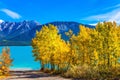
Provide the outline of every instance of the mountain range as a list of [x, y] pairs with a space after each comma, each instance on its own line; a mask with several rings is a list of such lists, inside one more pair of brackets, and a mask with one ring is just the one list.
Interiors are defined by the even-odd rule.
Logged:
[[83, 24], [76, 22], [64, 22], [60, 21], [52, 22], [44, 24], [40, 24], [39, 22], [32, 20], [33, 21], [29, 21], [15, 22], [11, 22], [5, 21], [1, 23], [0, 24], [0, 46], [29, 46], [31, 45], [31, 41], [33, 37], [34, 39], [36, 32], [37, 31], [41, 31], [39, 30], [43, 27], [42, 26], [51, 24], [57, 26], [59, 33], [60, 35], [61, 33], [62, 38], [66, 40], [69, 38], [65, 35], [65, 32], [69, 31], [71, 29], [75, 35], [76, 34], [79, 32], [79, 25], [85, 25], [85, 26], [90, 28], [94, 28], [96, 26], [94, 26]]

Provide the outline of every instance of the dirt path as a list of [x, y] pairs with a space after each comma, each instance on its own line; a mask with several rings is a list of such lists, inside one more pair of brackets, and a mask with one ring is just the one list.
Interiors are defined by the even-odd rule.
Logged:
[[[2, 80], [70, 80], [70, 79], [66, 79], [59, 76], [50, 75], [51, 74], [44, 73], [39, 71], [11, 71], [10, 73], [11, 73], [11, 76], [9, 78], [3, 79]], [[1, 80], [1, 79], [0, 80]]]

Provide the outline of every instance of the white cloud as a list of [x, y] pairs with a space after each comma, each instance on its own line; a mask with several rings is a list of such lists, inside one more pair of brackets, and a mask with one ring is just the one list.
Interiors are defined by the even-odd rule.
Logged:
[[102, 14], [95, 15], [84, 18], [84, 20], [93, 21], [98, 21], [96, 22], [100, 21], [98, 22], [105, 21], [116, 21], [119, 25], [120, 23], [120, 8], [116, 8], [118, 9], [115, 9], [109, 12]]
[[114, 8], [119, 7], [120, 7], [120, 4], [118, 4], [114, 6]]
[[96, 23], [92, 23], [88, 25], [96, 26], [98, 24]]
[[19, 14], [8, 9], [1, 9], [2, 13], [3, 12], [9, 16], [14, 19], [20, 19], [21, 17]]
[[4, 20], [0, 19], [0, 23], [4, 22]]
[[116, 4], [116, 5], [108, 7], [103, 10], [106, 10], [115, 8], [119, 8], [120, 6], [120, 4]]

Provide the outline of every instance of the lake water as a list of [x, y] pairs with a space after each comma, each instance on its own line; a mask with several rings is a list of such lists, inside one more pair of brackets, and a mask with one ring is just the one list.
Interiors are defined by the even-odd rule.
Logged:
[[[15, 70], [36, 70], [40, 69], [40, 65], [39, 62], [35, 62], [34, 59], [33, 55], [31, 54], [33, 54], [32, 51], [32, 47], [30, 46], [11, 46], [9, 47], [10, 49], [11, 58], [14, 59], [13, 64], [14, 65], [10, 67], [10, 69]], [[2, 48], [4, 47], [0, 47], [0, 52], [2, 52]]]

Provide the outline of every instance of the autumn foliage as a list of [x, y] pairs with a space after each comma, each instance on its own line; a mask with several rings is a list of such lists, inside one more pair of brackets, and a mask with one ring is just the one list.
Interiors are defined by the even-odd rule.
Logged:
[[[77, 35], [73, 34], [71, 30], [65, 34], [69, 36], [69, 41], [66, 41], [62, 39], [60, 34], [58, 34], [57, 26], [56, 28], [54, 25], [45, 26], [44, 25], [40, 31], [36, 33], [36, 37], [32, 39], [33, 53], [35, 59], [41, 62], [42, 68], [43, 69], [47, 68], [56, 70], [60, 71], [67, 71], [67, 74], [64, 75], [68, 76], [71, 75], [72, 77], [79, 78], [83, 77], [86, 78], [86, 77], [93, 78], [91, 77], [103, 79], [107, 77], [118, 77], [120, 74], [120, 53], [119, 55], [120, 49], [120, 26], [119, 26], [114, 22], [105, 22], [101, 23], [98, 23], [95, 28], [88, 28], [82, 25], [80, 25], [80, 31]], [[115, 73], [117, 74], [113, 74], [113, 70]]]
[[62, 39], [61, 40], [61, 35], [59, 34], [58, 33], [57, 27], [53, 26], [55, 25], [50, 25], [48, 26], [43, 26], [41, 30], [41, 31], [36, 33], [36, 37], [32, 40], [33, 52], [36, 60], [39, 60], [42, 66], [42, 70], [43, 69], [46, 67], [52, 70], [64, 70], [62, 69], [68, 68], [69, 64], [70, 66], [70, 62], [71, 60], [69, 59], [73, 57], [69, 57], [75, 54], [71, 54], [70, 51], [70, 44], [66, 42]]
[[97, 66], [102, 69], [103, 67], [103, 69], [107, 69], [112, 67], [116, 67], [119, 66], [119, 61], [120, 53], [119, 55], [120, 49], [120, 37], [119, 32], [120, 28], [117, 26], [115, 22], [113, 23], [109, 22], [106, 22], [102, 23], [98, 23], [95, 29], [86, 28], [85, 26], [80, 26], [80, 31], [77, 36], [72, 36], [71, 39], [71, 43], [72, 43], [75, 50], [76, 50], [77, 54], [79, 54], [79, 64], [87, 64], [91, 66]]
[[12, 65], [12, 61], [13, 61], [10, 57], [10, 49], [7, 47], [5, 47], [5, 49], [4, 47], [0, 56], [0, 76], [4, 76], [9, 75], [9, 71], [10, 71], [9, 67]]
[[[70, 42], [73, 44], [70, 46], [74, 47], [74, 49], [78, 55], [78, 57], [79, 65], [75, 65], [69, 69], [66, 75], [69, 76], [69, 73], [74, 73], [70, 76], [77, 78], [90, 78], [109, 79], [109, 78], [111, 79], [117, 77], [119, 77], [120, 78], [120, 59], [120, 35], [119, 30], [120, 32], [120, 27], [114, 22], [104, 22], [102, 23], [98, 23], [96, 26], [96, 28], [92, 29], [86, 27], [81, 25], [80, 28], [80, 32], [75, 37], [74, 35], [70, 38]], [[77, 71], [81, 73], [79, 73], [75, 72]], [[81, 68], [82, 66], [82, 70]]]

